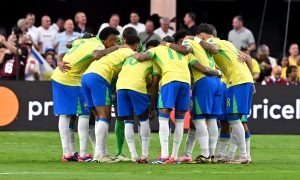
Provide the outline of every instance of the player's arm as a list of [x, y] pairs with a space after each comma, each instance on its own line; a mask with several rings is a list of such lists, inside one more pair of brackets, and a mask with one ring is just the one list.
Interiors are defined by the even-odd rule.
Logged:
[[241, 62], [246, 62], [247, 65], [249, 70], [250, 70], [251, 74], [253, 74], [253, 71], [252, 60], [251, 56], [245, 53], [241, 52], [239, 52], [238, 56], [238, 60]]
[[207, 42], [203, 40], [196, 36], [186, 36], [185, 39], [189, 39], [194, 40], [200, 44], [207, 52], [215, 54], [219, 52], [219, 45]]
[[184, 55], [186, 55], [192, 52], [192, 48], [190, 47], [189, 47], [182, 45], [171, 43], [167, 43], [163, 41], [161, 44], [162, 45], [166, 46]]
[[118, 49], [120, 47], [117, 45], [106, 49], [98, 50], [94, 50], [92, 54], [93, 55], [93, 59], [97, 60], [110, 53]]
[[213, 68], [206, 67], [200, 64], [200, 63], [196, 61], [191, 64], [193, 68], [201, 72], [206, 75], [211, 76], [217, 76], [221, 77], [222, 75], [221, 71], [216, 69], [211, 69]]
[[133, 57], [140, 62], [147, 61], [147, 60], [151, 60], [152, 59], [152, 55], [148, 52], [144, 52], [146, 53], [134, 53]]
[[256, 50], [256, 46], [255, 43], [251, 43], [249, 49], [248, 47], [248, 52], [252, 52], [252, 51]]

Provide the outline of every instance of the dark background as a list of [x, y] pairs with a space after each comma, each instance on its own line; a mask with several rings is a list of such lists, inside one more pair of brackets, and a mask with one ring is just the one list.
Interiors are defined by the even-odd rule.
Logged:
[[[0, 26], [5, 27], [9, 31], [11, 27], [15, 24], [19, 18], [23, 17], [28, 12], [32, 12], [36, 14], [36, 26], [40, 25], [40, 20], [41, 16], [47, 14], [55, 21], [58, 17], [69, 18], [73, 19], [76, 12], [81, 11], [86, 12], [88, 19], [88, 26], [90, 26], [97, 32], [101, 23], [108, 21], [110, 14], [118, 12], [121, 17], [121, 25], [127, 24], [129, 20], [129, 15], [130, 11], [135, 10], [139, 11], [142, 23], [146, 20], [150, 13], [150, 0], [62, 0], [4, 0], [0, 7], [0, 18], [1, 16]], [[197, 15], [197, 23], [204, 22], [208, 22], [214, 24], [218, 30], [219, 37], [227, 39], [227, 34], [232, 27], [231, 25], [232, 17], [239, 14], [243, 15], [245, 20], [245, 26], [252, 30], [257, 41], [264, 3], [264, 0], [181, 0], [177, 0], [177, 19], [179, 20], [178, 27], [182, 26], [182, 18], [187, 11], [194, 11]], [[265, 20], [261, 42], [270, 46], [272, 56], [277, 57], [282, 55], [286, 17], [287, 5], [287, 0], [268, 0]], [[290, 21], [288, 39], [288, 45], [293, 42], [300, 43], [299, 23], [300, 11], [300, 1], [293, 0], [291, 8]]]

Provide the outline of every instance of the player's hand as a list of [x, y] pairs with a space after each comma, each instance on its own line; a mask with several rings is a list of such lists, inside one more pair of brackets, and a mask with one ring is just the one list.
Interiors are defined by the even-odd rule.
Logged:
[[237, 58], [240, 63], [243, 63], [248, 59], [244, 56], [246, 55], [244, 55], [240, 53], [239, 55], [238, 53], [238, 58]]
[[138, 53], [134, 53], [133, 56], [136, 60], [140, 60], [141, 59], [141, 55]]
[[2, 35], [0, 35], [0, 43], [2, 43], [6, 41], [6, 38]]
[[65, 73], [66, 72], [72, 69], [71, 68], [71, 67], [68, 66], [69, 62], [65, 62], [61, 61], [62, 62], [58, 62], [57, 64], [61, 72]]
[[189, 40], [193, 40], [195, 36], [185, 36], [184, 40], [191, 39]]

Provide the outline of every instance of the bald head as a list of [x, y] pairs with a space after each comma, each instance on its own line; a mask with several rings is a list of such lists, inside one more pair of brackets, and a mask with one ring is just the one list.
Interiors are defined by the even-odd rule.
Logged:
[[289, 51], [290, 55], [295, 57], [298, 56], [299, 52], [299, 49], [298, 44], [294, 43], [295, 44], [291, 44], [289, 48]]
[[46, 15], [42, 17], [41, 22], [41, 26], [45, 29], [49, 29], [49, 28], [51, 24], [51, 18], [48, 16]]
[[274, 76], [276, 80], [280, 79], [282, 72], [282, 68], [279, 66], [275, 66], [274, 68], [273, 66], [272, 73], [273, 77]]
[[72, 33], [74, 28], [74, 25], [73, 20], [69, 19], [67, 19], [64, 24], [64, 28], [67, 33]]

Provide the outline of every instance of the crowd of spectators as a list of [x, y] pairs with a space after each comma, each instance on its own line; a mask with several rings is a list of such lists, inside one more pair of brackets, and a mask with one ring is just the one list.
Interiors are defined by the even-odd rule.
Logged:
[[[0, 80], [49, 80], [49, 78], [41, 78], [40, 63], [32, 55], [37, 52], [44, 57], [46, 63], [54, 70], [58, 62], [62, 60], [63, 56], [68, 51], [66, 44], [71, 41], [82, 36], [86, 33], [99, 33], [104, 27], [112, 27], [116, 29], [121, 33], [127, 27], [132, 27], [136, 29], [141, 39], [142, 45], [152, 40], [156, 40], [161, 41], [163, 37], [174, 34], [175, 30], [169, 25], [173, 21], [166, 17], [160, 17], [156, 14], [148, 18], [145, 23], [140, 22], [140, 18], [138, 12], [134, 11], [130, 13], [129, 22], [123, 28], [120, 24], [120, 16], [117, 14], [112, 14], [107, 22], [101, 24], [98, 31], [93, 31], [93, 29], [87, 26], [87, 18], [85, 12], [76, 12], [74, 20], [58, 18], [54, 24], [48, 15], [41, 16], [41, 27], [35, 27], [36, 16], [32, 13], [28, 13], [25, 17], [18, 20], [15, 27], [8, 33], [4, 28], [0, 27]], [[228, 40], [234, 44], [238, 49], [252, 56], [253, 72], [253, 77], [256, 82], [266, 85], [272, 84], [279, 85], [300, 85], [299, 79], [300, 77], [300, 64], [299, 47], [297, 43], [290, 44], [288, 56], [278, 59], [271, 57], [271, 53], [269, 47], [263, 43], [256, 46], [255, 39], [252, 32], [244, 26], [244, 21], [242, 16], [235, 16], [232, 21], [232, 25], [233, 29], [228, 33]], [[185, 25], [185, 28], [190, 35], [197, 35], [196, 14], [188, 11], [182, 19]]]

